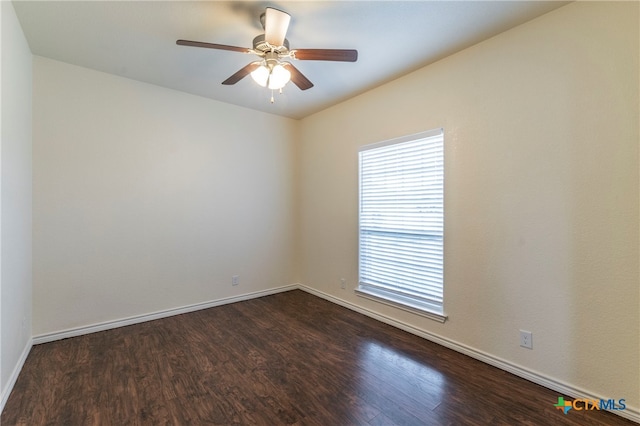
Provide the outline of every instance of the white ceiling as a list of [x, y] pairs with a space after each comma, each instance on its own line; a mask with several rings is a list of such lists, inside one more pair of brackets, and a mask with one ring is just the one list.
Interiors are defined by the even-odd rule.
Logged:
[[[301, 118], [410, 72], [566, 4], [556, 1], [288, 1], [279, 2], [249, 1], [14, 1], [15, 9], [33, 54], [257, 110], [294, 118]], [[359, 51], [357, 63], [296, 61], [295, 66], [316, 85], [304, 92], [289, 82], [281, 94], [275, 94], [275, 104], [269, 102], [271, 91], [256, 85], [249, 76], [233, 86], [224, 86], [219, 83], [257, 57], [241, 53], [181, 46], [175, 44], [178, 38], [252, 48], [252, 39], [263, 32], [258, 17], [268, 5], [286, 11], [293, 17], [287, 35], [292, 48], [353, 48]]]

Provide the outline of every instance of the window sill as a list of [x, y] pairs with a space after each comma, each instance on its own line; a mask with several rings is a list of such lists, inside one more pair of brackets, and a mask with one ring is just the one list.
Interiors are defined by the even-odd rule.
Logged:
[[435, 311], [423, 306], [418, 306], [395, 295], [381, 291], [374, 290], [360, 286], [354, 290], [358, 296], [378, 302], [415, 314], [419, 315], [438, 322], [443, 323], [447, 320], [447, 316], [440, 312]]

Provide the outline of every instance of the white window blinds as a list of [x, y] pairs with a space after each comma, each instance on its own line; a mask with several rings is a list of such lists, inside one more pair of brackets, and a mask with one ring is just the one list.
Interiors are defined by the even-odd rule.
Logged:
[[443, 309], [443, 193], [444, 164], [443, 131], [440, 129], [361, 148], [359, 155], [360, 170], [359, 253], [359, 293], [381, 299], [410, 308], [442, 315]]

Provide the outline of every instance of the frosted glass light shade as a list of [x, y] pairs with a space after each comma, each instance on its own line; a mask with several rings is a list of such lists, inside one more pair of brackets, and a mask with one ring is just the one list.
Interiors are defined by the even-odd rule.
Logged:
[[261, 66], [257, 68], [252, 72], [251, 71], [251, 76], [256, 83], [265, 88], [269, 79], [269, 71], [267, 67], [263, 65], [261, 65]]
[[273, 67], [270, 76], [268, 80], [268, 85], [269, 89], [276, 90], [282, 88], [290, 79], [291, 75], [289, 71], [283, 66], [278, 64]]

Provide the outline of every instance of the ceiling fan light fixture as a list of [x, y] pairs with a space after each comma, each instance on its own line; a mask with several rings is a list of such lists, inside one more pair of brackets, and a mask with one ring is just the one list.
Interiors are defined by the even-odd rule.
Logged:
[[281, 64], [276, 64], [272, 69], [269, 78], [268, 85], [269, 89], [275, 90], [280, 89], [284, 86], [289, 82], [291, 77], [291, 73]]
[[280, 89], [286, 85], [286, 83], [290, 81], [291, 77], [291, 73], [280, 63], [272, 64], [274, 63], [264, 63], [250, 73], [252, 78], [257, 84], [263, 87], [268, 87], [269, 89], [276, 90]]

